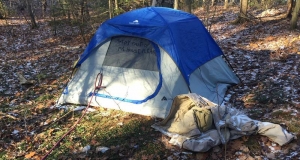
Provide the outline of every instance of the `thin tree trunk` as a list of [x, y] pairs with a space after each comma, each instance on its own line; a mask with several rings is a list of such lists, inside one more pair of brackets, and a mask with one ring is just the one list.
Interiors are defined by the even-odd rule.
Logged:
[[85, 2], [84, 1], [86, 0], [81, 0], [80, 3], [80, 13], [82, 24], [85, 20], [84, 15], [85, 14], [84, 9], [85, 11]]
[[79, 9], [80, 10], [80, 8], [79, 8], [77, 9], [76, 5], [73, 0], [68, 0], [68, 12], [71, 16], [72, 14], [72, 16], [75, 21], [79, 21], [80, 14], [78, 12], [81, 12], [77, 10]]
[[55, 15], [55, 11], [53, 9], [52, 12], [53, 20], [54, 24], [53, 22], [54, 27], [53, 25], [54, 36], [58, 35], [57, 34], [57, 28], [56, 17], [53, 15]]
[[118, 10], [119, 6], [118, 8], [118, 0], [115, 0], [115, 10]]
[[85, 2], [85, 11], [87, 20], [90, 20], [90, 17], [88, 5], [88, 0], [84, 0]]
[[46, 13], [47, 7], [47, 0], [42, 0], [42, 15], [44, 18]]
[[212, 0], [211, 6], [214, 6], [215, 2], [215, 0]]
[[292, 17], [292, 9], [294, 1], [292, 0], [287, 0], [287, 6], [288, 8], [286, 14], [286, 19], [288, 17]]
[[[1, 0], [0, 3], [0, 19], [4, 19], [6, 17], [5, 13], [6, 11], [3, 3], [2, 2]], [[3, 12], [1, 12], [2, 9]]]
[[248, 1], [249, 0], [241, 0], [240, 4], [241, 3], [240, 13], [241, 15], [246, 17], [247, 15]]
[[70, 5], [66, 0], [58, 0], [59, 5], [60, 4], [62, 11], [63, 15], [66, 16], [67, 16], [69, 22], [70, 21], [71, 21]]
[[111, 20], [112, 16], [112, 0], [108, 0], [109, 8], [109, 17]]
[[240, 10], [238, 18], [236, 19], [234, 23], [242, 23], [247, 20], [248, 20], [247, 13], [248, 4], [248, 0], [241, 0], [240, 3]]
[[28, 11], [31, 21], [31, 25], [32, 29], [37, 28], [38, 27], [36, 22], [35, 17], [33, 13], [31, 4], [31, 0], [26, 0], [26, 3]]
[[297, 21], [299, 17], [300, 4], [300, 0], [297, 0], [296, 3], [293, 13], [291, 21], [291, 29], [293, 29], [297, 28]]
[[174, 9], [178, 9], [178, 1], [180, 0], [174, 0]]
[[227, 10], [228, 8], [228, 0], [225, 0], [224, 5], [224, 9]]
[[156, 0], [152, 0], [152, 6], [151, 4], [152, 7], [156, 6], [157, 1]]
[[85, 22], [90, 19], [89, 10], [88, 9], [87, 0], [81, 0], [80, 8], [81, 12], [80, 10], [82, 22]]

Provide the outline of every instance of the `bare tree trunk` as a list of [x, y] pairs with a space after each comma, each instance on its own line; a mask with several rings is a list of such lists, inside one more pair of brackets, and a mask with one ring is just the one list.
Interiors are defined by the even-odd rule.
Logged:
[[[52, 21], [54, 22], [53, 25], [54, 23], [53, 28], [54, 34], [52, 35], [56, 36], [57, 34], [57, 26], [56, 21], [55, 10], [53, 9], [52, 8], [51, 12], [53, 19]], [[54, 3], [51, 3], [51, 7], [52, 5]]]
[[203, 2], [202, 7], [204, 11], [204, 15], [203, 22], [205, 26], [206, 26], [210, 25], [208, 24], [210, 12], [210, 1], [208, 0], [203, 0]]
[[178, 9], [178, 1], [180, 0], [174, 0], [174, 9]]
[[119, 6], [118, 8], [118, 0], [115, 0], [115, 10], [118, 10]]
[[68, 5], [67, 3], [68, 7], [68, 15], [72, 15], [72, 18], [76, 21], [77, 21], [81, 18], [79, 18], [80, 14], [77, 12], [80, 12], [80, 7], [78, 8], [76, 4], [73, 0], [68, 0]]
[[58, 0], [59, 5], [60, 4], [62, 11], [63, 15], [66, 16], [67, 16], [68, 20], [68, 21], [72, 21], [71, 20], [70, 5], [69, 2], [68, 2], [65, 0]]
[[293, 13], [291, 21], [291, 29], [293, 29], [297, 28], [297, 21], [299, 17], [300, 4], [300, 0], [297, 0], [296, 3]]
[[156, 0], [152, 0], [152, 6], [151, 4], [152, 7], [156, 6], [157, 1]]
[[31, 0], [26, 0], [26, 3], [29, 15], [31, 19], [31, 25], [32, 29], [37, 28], [38, 27], [36, 22], [35, 17], [33, 13], [31, 4]]
[[0, 3], [0, 19], [4, 19], [6, 16], [6, 9], [5, 5], [1, 0]]
[[215, 2], [215, 0], [212, 0], [211, 6], [214, 6]]
[[80, 10], [81, 18], [82, 22], [85, 22], [90, 19], [90, 15], [87, 3], [87, 0], [81, 0], [80, 5]]
[[289, 18], [292, 17], [292, 10], [294, 1], [292, 0], [287, 0], [287, 6], [288, 8], [286, 14], [286, 18], [289, 17]]
[[112, 0], [108, 0], [109, 8], [109, 17], [111, 20], [112, 17], [112, 13], [113, 15], [112, 10]]
[[87, 18], [87, 20], [90, 20], [90, 17], [88, 5], [88, 0], [84, 0], [85, 2], [85, 6], [84, 4], [85, 8], [85, 14]]
[[240, 10], [238, 18], [236, 19], [234, 23], [242, 23], [247, 20], [248, 20], [247, 13], [248, 4], [248, 0], [241, 0], [240, 3]]
[[84, 1], [86, 0], [81, 0], [80, 3], [80, 16], [83, 23], [85, 18], [84, 17], [85, 11], [84, 13], [85, 7], [85, 2]]
[[225, 0], [224, 5], [224, 9], [227, 10], [228, 8], [228, 0]]
[[80, 5], [80, 10], [81, 18], [82, 22], [85, 22], [90, 19], [89, 10], [88, 9], [87, 0], [81, 0]]
[[192, 12], [192, 0], [184, 0], [183, 10], [190, 13]]
[[118, 0], [114, 0], [114, 8], [113, 12], [114, 10], [114, 15], [118, 15], [120, 12], [119, 11]]
[[47, 7], [47, 0], [42, 0], [42, 15], [44, 18], [46, 13]]
[[240, 13], [241, 15], [246, 17], [247, 15], [248, 1], [249, 0], [241, 0], [240, 4], [241, 3]]

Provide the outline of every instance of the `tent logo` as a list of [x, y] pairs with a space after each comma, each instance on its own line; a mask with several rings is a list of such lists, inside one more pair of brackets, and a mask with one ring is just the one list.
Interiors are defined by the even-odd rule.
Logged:
[[134, 20], [134, 21], [128, 23], [130, 24], [139, 25], [139, 21], [138, 20]]

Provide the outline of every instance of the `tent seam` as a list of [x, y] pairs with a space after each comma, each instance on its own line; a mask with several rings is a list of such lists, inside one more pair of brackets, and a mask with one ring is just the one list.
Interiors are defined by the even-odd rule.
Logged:
[[[159, 17], [161, 17], [161, 18], [167, 27], [169, 34], [170, 32], [171, 40], [174, 42], [175, 42], [174, 39], [172, 30], [171, 30], [170, 26], [163, 17], [164, 16], [162, 16], [155, 10], [154, 9], [153, 7], [150, 7], [152, 11], [156, 13]], [[182, 75], [182, 73], [185, 73], [179, 68], [181, 67], [178, 67], [179, 62], [179, 57], [176, 56], [178, 60], [176, 64], [179, 69]], [[172, 45], [175, 50], [175, 52], [178, 56], [179, 55], [178, 52], [177, 48], [176, 48], [174, 43], [173, 42]], [[186, 79], [184, 78], [187, 84], [190, 91], [191, 91], [190, 88], [189, 79]], [[181, 60], [180, 63], [181, 65]]]

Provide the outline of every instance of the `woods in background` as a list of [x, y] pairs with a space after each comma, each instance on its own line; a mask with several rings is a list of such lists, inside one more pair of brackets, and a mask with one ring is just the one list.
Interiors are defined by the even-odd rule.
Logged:
[[68, 23], [74, 25], [79, 26], [84, 33], [84, 27], [89, 26], [90, 23], [99, 22], [125, 12], [138, 8], [150, 6], [156, 6], [173, 8], [183, 10], [192, 13], [193, 9], [202, 8], [208, 13], [203, 21], [208, 25], [207, 19], [211, 18], [214, 14], [215, 10], [214, 5], [223, 5], [225, 10], [234, 5], [239, 6], [240, 11], [236, 20], [235, 23], [242, 23], [246, 21], [256, 20], [258, 19], [248, 11], [253, 8], [264, 10], [275, 8], [279, 5], [286, 5], [287, 9], [285, 14], [278, 18], [289, 18], [291, 22], [290, 28], [293, 29], [297, 28], [297, 22], [299, 15], [300, 1], [292, 0], [255, 0], [251, 1], [247, 0], [104, 0], [99, 1], [97, 0], [0, 0], [0, 19], [3, 19], [13, 17], [17, 17], [26, 19], [27, 23], [30, 24], [33, 29], [38, 27], [37, 19], [46, 18], [50, 19], [50, 25], [53, 26], [53, 34], [56, 35], [57, 33], [58, 26], [64, 23]]

